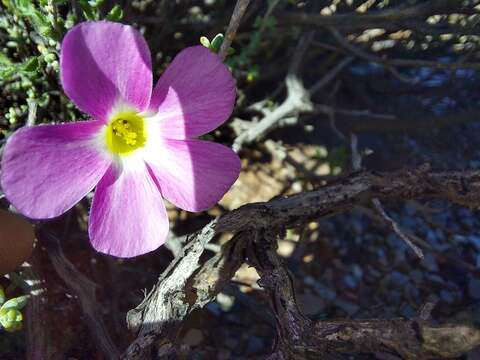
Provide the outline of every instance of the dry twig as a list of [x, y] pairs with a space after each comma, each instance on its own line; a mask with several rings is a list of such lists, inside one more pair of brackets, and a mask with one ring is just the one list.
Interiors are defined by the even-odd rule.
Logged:
[[169, 266], [160, 276], [155, 286], [140, 305], [128, 312], [127, 321], [129, 327], [137, 332], [137, 339], [131, 344], [123, 355], [123, 359], [144, 359], [150, 346], [158, 340], [167, 345], [175, 339], [184, 318], [194, 310], [212, 301], [225, 283], [229, 281], [243, 261], [243, 258], [239, 258], [240, 247], [245, 242], [240, 239], [241, 235], [231, 240], [226, 245], [221, 251], [204, 264], [199, 263], [200, 258], [205, 250], [205, 246], [214, 238], [216, 222], [212, 222], [197, 233], [189, 237], [186, 245]]
[[[474, 14], [479, 12], [472, 5], [468, 6], [463, 0], [432, 0], [409, 6], [402, 6], [364, 14], [353, 13], [343, 14], [337, 14], [326, 16], [319, 14], [297, 13], [287, 13], [278, 15], [278, 19], [281, 24], [289, 26], [295, 25], [309, 27], [333, 27], [337, 29], [348, 31], [358, 31], [373, 28], [380, 28], [390, 31], [421, 26], [423, 30], [427, 29], [435, 33], [435, 27], [424, 24], [423, 19], [436, 14], [453, 13]], [[461, 33], [465, 34], [466, 29], [462, 28], [450, 29], [449, 33]], [[421, 19], [421, 25], [415, 22], [414, 19]]]
[[232, 42], [235, 37], [238, 28], [240, 24], [241, 19], [243, 16], [249, 4], [250, 0], [237, 0], [231, 19], [226, 32], [224, 40], [219, 51], [219, 55], [222, 61], [226, 59], [228, 49], [229, 49]]
[[353, 61], [353, 57], [348, 57], [338, 63], [335, 67], [319, 80], [308, 90], [304, 86], [299, 74], [300, 63], [309, 45], [313, 38], [313, 33], [307, 33], [302, 38], [294, 52], [288, 73], [285, 79], [285, 83], [287, 91], [287, 97], [281, 104], [257, 123], [253, 124], [236, 138], [233, 145], [233, 149], [237, 152], [241, 150], [244, 145], [252, 143], [254, 141], [262, 139], [266, 134], [273, 130], [280, 124], [282, 120], [293, 117], [295, 121], [290, 121], [289, 125], [298, 122], [298, 115], [301, 113], [309, 113], [314, 111], [314, 107], [310, 99], [312, 95], [327, 85], [349, 64]]
[[371, 200], [375, 208], [384, 220], [397, 235], [411, 248], [420, 259], [424, 259], [424, 255], [422, 249], [415, 245], [409, 237], [404, 233], [396, 222], [387, 214], [382, 205], [379, 199], [375, 198]]

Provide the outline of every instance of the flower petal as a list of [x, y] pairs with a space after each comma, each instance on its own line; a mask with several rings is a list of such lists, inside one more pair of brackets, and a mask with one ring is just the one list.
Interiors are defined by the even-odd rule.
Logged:
[[189, 211], [201, 211], [209, 208], [216, 204], [229, 189], [238, 177], [241, 166], [238, 156], [228, 147], [212, 142], [197, 140], [171, 140], [163, 139], [161, 144], [155, 150], [151, 148], [145, 156], [145, 160], [151, 169], [161, 187], [162, 195], [176, 206]]
[[216, 128], [229, 118], [232, 112], [235, 100], [235, 82], [228, 68], [223, 64], [218, 56], [203, 46], [193, 46], [185, 49], [178, 54], [159, 80], [154, 89], [150, 106], [151, 111], [159, 111], [156, 117], [161, 120], [162, 133], [166, 138], [179, 139], [192, 138], [209, 132]]
[[150, 101], [152, 86], [151, 60], [149, 48], [141, 34], [132, 27], [113, 22], [100, 21], [98, 22], [84, 22], [72, 28], [64, 37], [61, 47], [60, 71], [63, 88], [72, 101], [83, 111], [97, 119], [105, 121], [114, 106], [123, 105], [132, 106], [139, 111], [145, 110]]
[[166, 209], [158, 187], [149, 173], [146, 165], [142, 162], [142, 169], [119, 171], [113, 166], [109, 169], [104, 177], [100, 182], [95, 193], [90, 216], [89, 233], [92, 245], [97, 251], [119, 257], [134, 257], [155, 250], [165, 242], [169, 227]]
[[6, 196], [16, 209], [26, 216], [37, 219], [51, 218], [63, 214], [92, 190], [104, 174], [110, 163], [109, 159], [96, 148], [94, 138], [103, 124], [97, 121], [80, 121], [82, 122], [54, 125], [43, 125], [22, 128], [13, 134], [9, 139], [4, 150], [2, 161], [1, 184]]

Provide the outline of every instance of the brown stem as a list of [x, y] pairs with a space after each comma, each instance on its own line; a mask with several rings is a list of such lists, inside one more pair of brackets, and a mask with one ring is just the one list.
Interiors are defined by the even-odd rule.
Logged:
[[222, 61], [226, 59], [228, 49], [229, 49], [232, 42], [235, 37], [237, 31], [241, 20], [249, 4], [250, 0], [238, 0], [235, 7], [226, 32], [224, 40], [219, 51], [219, 55]]

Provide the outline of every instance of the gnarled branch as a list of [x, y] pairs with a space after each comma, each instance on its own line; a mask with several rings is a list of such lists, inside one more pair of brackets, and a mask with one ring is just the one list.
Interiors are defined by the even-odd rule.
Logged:
[[[423, 355], [443, 356], [465, 351], [480, 343], [480, 334], [475, 328], [465, 325], [454, 328], [455, 333], [448, 332], [452, 325], [437, 328], [415, 320], [390, 320], [327, 322], [312, 322], [301, 314], [296, 305], [291, 277], [274, 250], [277, 236], [286, 228], [298, 226], [312, 220], [342, 212], [374, 198], [385, 199], [441, 198], [463, 206], [480, 207], [480, 171], [452, 172], [435, 172], [423, 167], [415, 170], [401, 170], [391, 173], [359, 172], [338, 179], [313, 191], [260, 203], [246, 205], [227, 214], [190, 237], [186, 246], [159, 278], [156, 285], [142, 303], [128, 314], [127, 321], [130, 327], [138, 332], [137, 339], [131, 344], [124, 355], [124, 359], [140, 359], [152, 343], [158, 340], [167, 345], [174, 343], [183, 319], [192, 311], [203, 306], [214, 299], [245, 259], [255, 267], [262, 277], [260, 285], [272, 292], [272, 303], [280, 335], [278, 341], [288, 341], [288, 343], [277, 343], [277, 355], [286, 356], [327, 353], [328, 348], [338, 351], [369, 351], [373, 349], [385, 349], [407, 356], [405, 350], [412, 346], [409, 342], [416, 341], [414, 349]], [[236, 235], [223, 246], [222, 250], [205, 263], [200, 263], [200, 258], [205, 251], [205, 245], [213, 239], [215, 234], [224, 231], [230, 231]], [[441, 337], [453, 342], [450, 350], [440, 342]], [[381, 324], [385, 333], [380, 337], [375, 333]], [[364, 329], [356, 334], [355, 329]]]

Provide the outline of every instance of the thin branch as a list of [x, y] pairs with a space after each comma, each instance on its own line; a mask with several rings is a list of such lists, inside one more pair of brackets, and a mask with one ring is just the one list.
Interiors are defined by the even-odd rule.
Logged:
[[283, 103], [274, 110], [265, 115], [265, 117], [239, 135], [234, 141], [233, 148], [236, 152], [240, 151], [244, 145], [249, 144], [256, 140], [262, 139], [265, 135], [279, 126], [282, 120], [293, 117], [298, 120], [298, 114], [314, 112], [314, 108], [310, 99], [313, 94], [330, 83], [341, 71], [353, 61], [354, 57], [348, 57], [340, 62], [308, 90], [304, 86], [302, 81], [298, 75], [300, 64], [313, 38], [313, 32], [309, 32], [303, 36], [295, 49], [288, 73], [285, 79], [285, 83], [287, 91], [287, 96]]
[[480, 171], [450, 172], [434, 172], [425, 167], [421, 167], [413, 170], [401, 170], [388, 173], [382, 173], [365, 171], [354, 173], [349, 176], [341, 177], [318, 189], [286, 197], [276, 198], [267, 202], [247, 204], [223, 216], [218, 222], [217, 231], [234, 231], [275, 227], [289, 228], [301, 225], [308, 221], [337, 214], [369, 202], [372, 198], [386, 199], [399, 199], [404, 200], [426, 198], [442, 198], [456, 204], [468, 207], [480, 207]]
[[227, 29], [224, 40], [219, 51], [219, 55], [222, 61], [226, 59], [228, 49], [229, 49], [231, 44], [234, 39], [242, 18], [249, 4], [250, 0], [237, 0], [234, 10]]
[[28, 126], [33, 126], [35, 123], [36, 119], [37, 107], [37, 103], [33, 100], [29, 100], [27, 101], [28, 105], [28, 115], [27, 120], [25, 125]]
[[[406, 234], [402, 231], [400, 227], [385, 211], [381, 202], [378, 198], [373, 198], [372, 203], [377, 212], [379, 213], [382, 220], [389, 225], [390, 228], [404, 241], [409, 245], [418, 257], [422, 259], [424, 258], [423, 251], [412, 242]], [[362, 164], [362, 156], [358, 149], [358, 140], [357, 136], [353, 133], [351, 133], [350, 136], [352, 167], [355, 172], [361, 170]]]
[[302, 82], [298, 75], [300, 64], [313, 38], [313, 33], [310, 32], [302, 36], [294, 51], [292, 60], [290, 64], [288, 73], [285, 79], [285, 83], [287, 90], [287, 96], [283, 103], [273, 111], [269, 113], [261, 120], [242, 133], [236, 138], [232, 147], [234, 151], [238, 152], [245, 145], [262, 138], [270, 131], [274, 129], [280, 120], [295, 114], [302, 112], [309, 112], [313, 111], [313, 107], [310, 101], [310, 96], [308, 92], [304, 87]]
[[332, 27], [328, 27], [333, 36], [339, 44], [352, 53], [357, 56], [366, 60], [383, 66], [394, 76], [401, 81], [411, 83], [415, 81], [403, 75], [394, 67], [391, 64], [391, 63], [381, 58], [368, 53], [365, 51], [353, 45], [346, 39], [342, 35], [339, 31]]
[[309, 90], [310, 95], [314, 94], [318, 91], [323, 88], [327, 85], [342, 71], [354, 60], [354, 57], [348, 56], [337, 64], [337, 65], [322, 78], [312, 86]]
[[351, 158], [353, 172], [354, 171], [360, 171], [362, 167], [362, 157], [358, 149], [358, 138], [355, 133], [350, 133], [350, 138]]
[[244, 145], [249, 144], [256, 140], [262, 139], [266, 134], [274, 129], [280, 120], [302, 112], [309, 112], [313, 110], [313, 106], [309, 100], [309, 96], [300, 79], [296, 75], [290, 74], [285, 79], [287, 90], [287, 97], [283, 103], [257, 123], [253, 125], [247, 130], [240, 134], [235, 140], [233, 144], [233, 150], [237, 152], [241, 150]]
[[[405, 67], [425, 67], [435, 69], [457, 70], [460, 69], [471, 69], [480, 70], [480, 63], [467, 62], [459, 61], [453, 63], [434, 61], [430, 60], [408, 59], [388, 58], [376, 57], [376, 60], [387, 63], [392, 66]], [[331, 51], [339, 52], [345, 54], [351, 53], [352, 52], [344, 48], [332, 45], [327, 43], [323, 43], [315, 40], [312, 44], [314, 46]]]
[[358, 110], [339, 109], [320, 104], [315, 104], [315, 109], [314, 113], [320, 113], [328, 115], [333, 113], [336, 115], [335, 120], [337, 126], [341, 129], [346, 131], [358, 133], [363, 132], [388, 132], [405, 131], [414, 132], [423, 131], [426, 129], [436, 129], [477, 121], [480, 116], [480, 110], [473, 110], [443, 115], [440, 116], [436, 115], [411, 112], [407, 116], [403, 115], [387, 114], [376, 114], [368, 111]]
[[387, 214], [382, 205], [379, 199], [375, 198], [371, 200], [375, 208], [381, 216], [394, 232], [411, 248], [420, 259], [423, 259], [424, 257], [423, 251], [411, 241], [409, 237], [404, 233], [396, 222]]
[[[280, 24], [289, 26], [293, 25], [311, 27], [333, 27], [348, 31], [352, 31], [373, 28], [380, 28], [391, 31], [395, 31], [399, 29], [410, 28], [414, 25], [413, 19], [420, 19], [423, 23], [423, 19], [432, 15], [448, 13], [462, 13], [466, 14], [477, 13], [472, 5], [466, 6], [464, 0], [431, 0], [407, 7], [403, 6], [399, 7], [361, 14], [353, 12], [346, 14], [337, 14], [326, 16], [319, 14], [313, 14], [294, 12], [279, 14], [277, 18]], [[428, 24], [421, 24], [426, 28], [429, 28]], [[467, 29], [457, 29], [465, 31]], [[433, 29], [435, 27], [429, 26]]]

